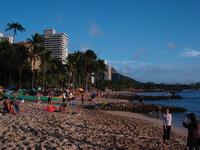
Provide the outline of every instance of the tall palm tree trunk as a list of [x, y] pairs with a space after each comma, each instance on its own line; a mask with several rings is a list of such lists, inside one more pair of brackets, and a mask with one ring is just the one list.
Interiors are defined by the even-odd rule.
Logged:
[[35, 71], [33, 69], [32, 81], [32, 88], [34, 88], [34, 81], [35, 75]]
[[19, 90], [21, 88], [22, 80], [22, 72], [23, 70], [21, 66], [19, 69]]

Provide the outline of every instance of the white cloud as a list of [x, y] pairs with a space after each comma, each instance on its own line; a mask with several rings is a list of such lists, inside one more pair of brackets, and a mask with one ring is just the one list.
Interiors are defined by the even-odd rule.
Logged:
[[200, 57], [200, 51], [195, 49], [187, 48], [185, 48], [183, 52], [180, 56], [183, 57]]
[[109, 63], [115, 65], [131, 65], [136, 63], [136, 61], [132, 60], [105, 60]]
[[85, 52], [90, 48], [84, 47], [80, 49], [81, 52]]
[[93, 44], [87, 43], [82, 43], [80, 46], [80, 51], [84, 52], [88, 50], [89, 49], [91, 49], [92, 45]]
[[100, 28], [96, 23], [92, 22], [93, 23], [89, 23], [89, 34], [91, 37], [95, 37], [99, 36], [103, 34], [103, 32]]
[[167, 43], [166, 46], [171, 49], [175, 49], [177, 47], [175, 43]]

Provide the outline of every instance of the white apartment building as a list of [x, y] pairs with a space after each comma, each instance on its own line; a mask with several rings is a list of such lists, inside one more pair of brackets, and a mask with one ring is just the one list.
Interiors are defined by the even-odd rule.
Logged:
[[106, 66], [106, 72], [104, 72], [105, 77], [103, 78], [106, 80], [112, 80], [112, 68], [110, 64], [109, 65], [106, 61], [104, 62]]
[[44, 30], [44, 47], [51, 52], [51, 57], [57, 59], [58, 59], [63, 63], [65, 63], [66, 59], [68, 55], [68, 38], [67, 34], [63, 33], [56, 33], [55, 29], [46, 29], [48, 30]]
[[13, 44], [13, 37], [11, 36], [6, 36], [2, 34], [4, 33], [0, 33], [0, 42], [7, 41], [9, 41], [9, 43]]

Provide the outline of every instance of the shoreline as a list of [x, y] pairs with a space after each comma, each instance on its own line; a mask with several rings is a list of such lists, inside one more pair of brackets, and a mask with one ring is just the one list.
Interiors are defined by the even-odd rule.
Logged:
[[[161, 128], [163, 124], [162, 125], [162, 120], [160, 119], [158, 119], [144, 115], [142, 114], [129, 112], [121, 111], [106, 111], [107, 113], [120, 116], [129, 118], [133, 118], [137, 119], [144, 120], [148, 121], [152, 123], [160, 126]], [[181, 136], [182, 136], [186, 137], [187, 135], [187, 129], [175, 126], [176, 125], [172, 125], [172, 131], [173, 131]]]

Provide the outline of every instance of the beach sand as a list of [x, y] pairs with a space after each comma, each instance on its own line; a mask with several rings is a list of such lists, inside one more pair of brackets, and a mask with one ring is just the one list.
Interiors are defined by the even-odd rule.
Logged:
[[185, 135], [172, 131], [172, 138], [170, 144], [167, 145], [162, 143], [162, 128], [161, 124], [155, 122], [150, 118], [137, 114], [118, 112], [107, 112], [96, 110], [88, 110], [81, 108], [73, 109], [68, 107], [66, 112], [56, 112], [50, 113], [43, 110], [46, 104], [39, 104], [26, 102], [23, 105], [24, 111], [17, 115], [9, 114], [0, 117], [0, 150], [15, 149], [53, 149], [74, 150], [78, 149], [86, 150], [90, 149], [93, 150], [97, 149], [98, 150], [114, 150], [112, 149], [121, 150], [127, 149], [132, 150], [166, 150], [170, 149], [177, 150], [185, 150]]

